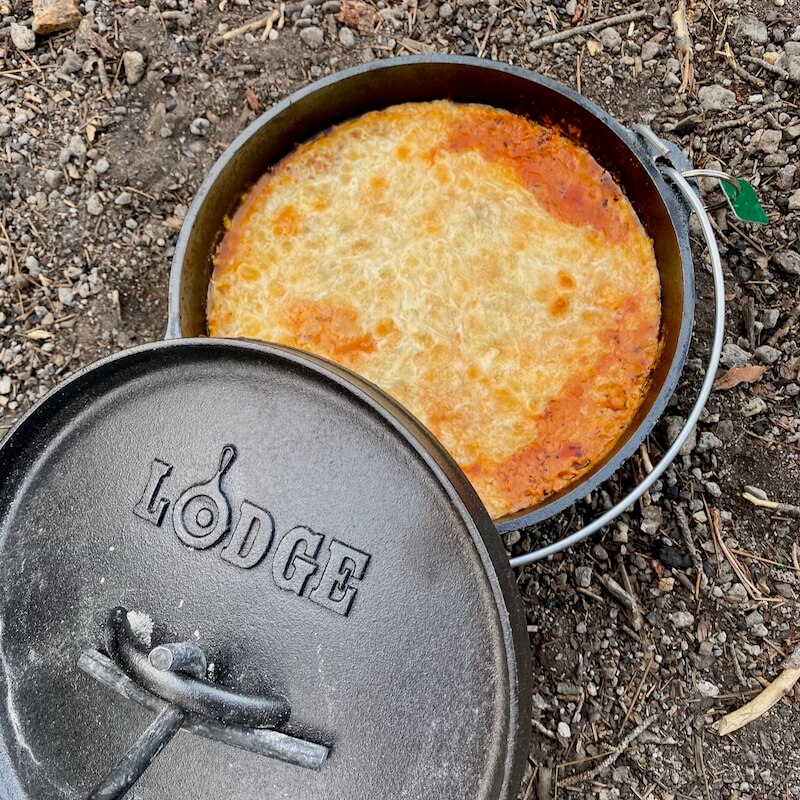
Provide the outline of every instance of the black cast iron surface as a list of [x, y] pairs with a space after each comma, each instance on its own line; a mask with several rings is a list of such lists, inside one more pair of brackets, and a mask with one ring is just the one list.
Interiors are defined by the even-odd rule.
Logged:
[[[174, 255], [170, 285], [168, 338], [203, 335], [206, 331], [206, 300], [214, 253], [223, 229], [224, 218], [235, 210], [245, 190], [297, 145], [337, 124], [366, 112], [399, 103], [447, 98], [461, 102], [482, 103], [506, 109], [561, 130], [586, 148], [619, 182], [653, 241], [662, 285], [662, 353], [646, 398], [627, 431], [608, 455], [578, 480], [534, 508], [505, 517], [496, 524], [501, 533], [548, 518], [576, 502], [611, 476], [636, 449], [653, 427], [675, 389], [688, 352], [694, 309], [694, 279], [687, 226], [688, 208], [663, 179], [646, 144], [593, 103], [563, 85], [536, 73], [488, 60], [454, 56], [429, 55], [378, 61], [338, 73], [303, 88], [259, 117], [230, 146], [213, 167], [187, 214]], [[679, 168], [685, 158], [675, 151]]]
[[83, 650], [104, 648], [103, 629], [110, 609], [121, 605], [153, 616], [156, 641], [196, 641], [214, 665], [214, 682], [247, 695], [281, 695], [292, 705], [285, 732], [332, 748], [320, 770], [305, 769], [181, 731], [141, 778], [134, 791], [141, 799], [263, 798], [290, 800], [405, 798], [514, 798], [527, 750], [530, 703], [528, 644], [521, 603], [495, 529], [462, 473], [434, 440], [389, 399], [353, 376], [294, 351], [246, 343], [182, 340], [145, 346], [105, 360], [70, 379], [26, 416], [0, 448], [0, 799], [84, 798], [153, 719], [153, 714], [96, 682], [76, 666]]

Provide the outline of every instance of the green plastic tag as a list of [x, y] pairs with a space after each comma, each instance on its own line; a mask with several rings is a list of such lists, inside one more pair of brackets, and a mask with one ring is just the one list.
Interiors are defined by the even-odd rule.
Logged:
[[768, 224], [769, 220], [759, 201], [752, 185], [746, 180], [739, 178], [738, 187], [734, 184], [726, 181], [720, 181], [723, 191], [734, 214], [738, 219], [746, 222], [758, 224]]

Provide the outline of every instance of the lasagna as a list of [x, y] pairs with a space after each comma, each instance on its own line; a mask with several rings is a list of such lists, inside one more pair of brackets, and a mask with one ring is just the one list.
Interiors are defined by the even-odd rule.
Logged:
[[660, 283], [652, 244], [620, 187], [586, 150], [560, 132], [503, 110], [481, 105], [440, 101], [397, 105], [353, 119], [298, 147], [261, 178], [229, 221], [216, 256], [207, 305], [208, 332], [213, 336], [259, 339], [303, 348], [354, 370], [389, 393], [419, 418], [455, 457], [494, 519], [530, 508], [571, 483], [612, 449], [640, 407], [659, 353]]

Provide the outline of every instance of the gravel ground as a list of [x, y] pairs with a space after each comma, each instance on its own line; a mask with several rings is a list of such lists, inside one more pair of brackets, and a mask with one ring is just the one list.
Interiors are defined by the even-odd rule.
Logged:
[[[728, 309], [723, 373], [743, 367], [764, 367], [729, 374], [748, 381], [714, 393], [696, 432], [664, 479], [613, 527], [590, 542], [519, 572], [519, 586], [527, 602], [534, 677], [533, 745], [521, 797], [800, 798], [800, 690], [796, 687], [766, 714], [731, 736], [718, 737], [711, 725], [774, 679], [800, 639], [797, 507], [800, 502], [800, 333], [800, 158], [800, 3], [796, 0], [689, 0], [685, 23], [672, 17], [679, 3], [553, 2], [538, 0], [407, 0], [366, 6], [355, 0], [291, 4], [262, 43], [262, 27], [221, 40], [224, 34], [263, 16], [271, 7], [247, 0], [209, 4], [206, 0], [84, 1], [78, 28], [34, 36], [28, 0], [0, 0], [0, 435], [42, 394], [81, 365], [135, 343], [159, 338], [165, 328], [168, 267], [182, 219], [203, 176], [236, 134], [263, 109], [314, 79], [372, 59], [422, 52], [473, 54], [538, 70], [576, 88], [627, 124], [643, 120], [684, 150], [698, 167], [721, 168], [754, 182], [771, 221], [762, 228], [738, 222], [722, 207], [712, 212], [725, 263]], [[621, 497], [669, 445], [700, 383], [710, 330], [711, 284], [698, 246], [698, 341], [668, 412], [642, 450], [616, 478], [568, 513], [537, 528], [509, 534], [507, 543], [516, 554], [569, 531]], [[644, 16], [550, 44], [537, 39], [641, 9]], [[759, 508], [741, 496], [749, 492], [789, 506]], [[707, 204], [722, 198], [713, 182], [703, 181]]]

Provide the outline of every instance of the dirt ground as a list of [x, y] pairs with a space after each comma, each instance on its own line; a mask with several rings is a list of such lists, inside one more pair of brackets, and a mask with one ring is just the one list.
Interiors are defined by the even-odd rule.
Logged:
[[[627, 125], [643, 120], [685, 152], [697, 167], [720, 169], [753, 182], [771, 221], [766, 227], [740, 222], [724, 207], [715, 181], [702, 180], [725, 263], [728, 314], [721, 376], [746, 366], [750, 381], [714, 391], [696, 433], [662, 481], [617, 523], [581, 546], [519, 571], [518, 584], [527, 604], [534, 677], [533, 743], [522, 798], [800, 798], [800, 688], [795, 687], [765, 715], [737, 732], [721, 738], [712, 725], [779, 675], [782, 663], [800, 643], [798, 520], [800, 513], [800, 328], [800, 2], [796, 0], [697, 0], [625, 4], [606, 0], [466, 0], [357, 3], [350, 0], [290, 4], [262, 42], [263, 24], [247, 33], [235, 30], [273, 10], [260, 0], [118, 0], [84, 0], [79, 28], [27, 41], [17, 24], [30, 29], [30, 0], [0, 1], [0, 437], [35, 400], [64, 377], [100, 356], [162, 336], [166, 325], [168, 274], [178, 231], [198, 186], [217, 157], [258, 113], [315, 79], [366, 61], [419, 53], [454, 53], [495, 59], [541, 72], [575, 88]], [[669, 410], [637, 456], [602, 489], [553, 521], [506, 536], [516, 555], [573, 530], [621, 497], [665, 450], [687, 413], [703, 375], [713, 301], [706, 260], [695, 229], [695, 256], [698, 273], [696, 341]], [[742, 496], [746, 492], [787, 506], [758, 507]], [[614, 600], [616, 584], [636, 602], [633, 610]], [[538, 41], [561, 31], [573, 33], [562, 41]]]

